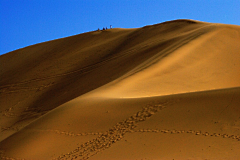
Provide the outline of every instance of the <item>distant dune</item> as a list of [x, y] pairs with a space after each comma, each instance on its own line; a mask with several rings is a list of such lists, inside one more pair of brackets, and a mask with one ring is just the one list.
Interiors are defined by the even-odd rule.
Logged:
[[223, 24], [208, 23], [191, 20], [175, 20], [135, 29], [125, 29], [117, 28], [100, 31], [94, 31], [38, 44], [14, 51], [0, 56], [0, 124], [1, 128], [0, 139], [0, 157], [4, 160], [17, 160], [76, 159], [107, 160], [105, 159], [122, 160], [149, 159], [183, 159], [214, 159], [235, 160], [240, 159], [240, 26]]

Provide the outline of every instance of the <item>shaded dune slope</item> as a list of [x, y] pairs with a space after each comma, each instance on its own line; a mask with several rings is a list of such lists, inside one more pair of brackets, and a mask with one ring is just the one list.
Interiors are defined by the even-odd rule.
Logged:
[[[70, 100], [108, 83], [122, 76], [155, 55], [160, 51], [167, 48], [171, 49], [176, 46], [179, 40], [181, 44], [183, 39], [187, 37], [180, 37], [174, 33], [191, 34], [192, 30], [207, 25], [200, 23], [190, 23], [187, 21], [180, 21], [176, 23], [169, 22], [164, 25], [149, 26], [138, 29], [115, 29], [99, 32], [94, 32], [86, 33], [66, 38], [39, 44], [24, 48], [4, 55], [0, 57], [1, 71], [1, 94], [3, 101], [1, 101], [1, 112], [9, 111], [9, 115], [14, 114], [14, 109], [21, 110], [16, 121], [20, 121], [32, 117], [37, 117], [58, 106]], [[9, 124], [3, 127], [11, 127], [11, 124]]]
[[[184, 133], [175, 138], [176, 142], [181, 139], [187, 141], [189, 135], [203, 135], [207, 133], [206, 137], [214, 137], [217, 133], [222, 139], [226, 135], [231, 136], [229, 140], [219, 140], [227, 146], [237, 146], [224, 151], [225, 147], [219, 147], [212, 150], [208, 150], [203, 153], [205, 159], [211, 153], [212, 158], [222, 152], [226, 158], [236, 151], [238, 146], [240, 122], [238, 115], [239, 111], [240, 81], [240, 45], [240, 28], [237, 26], [207, 23], [188, 20], [177, 20], [136, 29], [114, 29], [102, 31], [96, 31], [82, 34], [34, 45], [0, 56], [0, 77], [1, 135], [0, 150], [3, 152], [1, 156], [6, 159], [11, 157], [15, 158], [36, 159], [40, 156], [44, 159], [92, 158], [101, 159], [114, 157], [113, 153], [118, 152], [123, 146], [127, 146], [131, 151], [131, 145], [123, 143], [123, 139], [137, 145], [146, 142], [137, 142], [130, 136], [140, 136], [136, 139], [142, 139], [140, 135], [133, 135], [139, 132], [145, 132], [142, 134], [165, 133], [177, 131]], [[168, 152], [148, 154], [129, 154], [128, 159], [144, 158], [140, 156], [154, 158], [162, 157], [167, 159], [175, 157], [182, 158], [200, 156], [198, 150], [194, 150], [191, 155], [187, 155], [195, 141], [203, 141], [200, 136], [182, 148], [187, 152], [172, 154]], [[121, 159], [128, 155], [126, 150], [122, 150], [117, 157]], [[206, 139], [211, 145], [215, 145], [218, 140]], [[141, 108], [147, 109], [146, 115], [137, 116], [145, 110]], [[165, 147], [156, 144], [154, 149]], [[172, 148], [177, 151], [179, 144]], [[167, 112], [163, 114], [157, 112], [163, 110]], [[200, 113], [207, 116], [204, 120]], [[183, 119], [179, 114], [186, 115]], [[27, 151], [33, 148], [31, 154]], [[202, 143], [200, 148], [206, 146]], [[215, 116], [209, 116], [217, 112]], [[173, 123], [173, 118], [163, 116], [175, 117]], [[149, 131], [145, 131], [149, 125]], [[164, 135], [168, 139], [170, 135]], [[167, 144], [167, 140], [161, 144]], [[175, 120], [180, 122], [175, 124]], [[179, 107], [182, 112], [178, 111]], [[106, 141], [103, 137], [107, 137]]]

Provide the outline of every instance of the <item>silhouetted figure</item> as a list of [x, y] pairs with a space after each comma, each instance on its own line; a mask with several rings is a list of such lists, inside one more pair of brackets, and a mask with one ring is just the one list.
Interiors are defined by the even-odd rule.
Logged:
[[108, 29], [106, 26], [106, 31]]
[[112, 29], [112, 25], [110, 25], [110, 29]]
[[104, 30], [105, 30], [104, 26], [103, 29]]

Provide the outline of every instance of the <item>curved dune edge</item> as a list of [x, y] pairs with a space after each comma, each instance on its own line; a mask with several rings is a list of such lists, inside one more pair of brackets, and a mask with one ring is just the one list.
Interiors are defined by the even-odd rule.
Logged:
[[5, 150], [3, 158], [11, 157], [29, 159], [38, 159], [38, 157], [45, 159], [118, 159], [161, 158], [165, 159], [174, 158], [178, 159], [193, 158], [210, 159], [215, 158], [220, 159], [235, 158], [239, 157], [238, 151], [240, 144], [239, 126], [240, 122], [239, 118], [240, 88], [238, 88], [210, 91], [164, 96], [144, 98], [121, 99], [99, 98], [79, 98], [65, 104], [40, 118], [9, 138], [1, 142], [1, 149]]
[[[182, 46], [160, 61], [156, 60], [159, 56], [157, 54], [142, 66], [141, 65], [135, 68], [135, 70], [141, 69], [135, 73], [127, 73], [123, 78], [121, 77], [103, 87], [102, 92], [97, 90], [96, 96], [103, 96], [117, 98], [117, 97], [126, 98], [131, 98], [146, 97], [166, 95], [211, 90], [236, 87], [240, 86], [240, 63], [239, 65], [240, 57], [239, 53], [240, 47], [238, 43], [240, 40], [240, 32], [234, 29], [218, 28], [203, 35]], [[150, 67], [144, 68], [145, 65]]]
[[91, 32], [31, 46], [0, 56], [1, 69], [0, 74], [2, 78], [0, 81], [1, 115], [0, 119], [1, 131], [0, 151], [1, 159], [140, 159], [144, 158], [155, 159], [236, 159], [240, 157], [238, 153], [240, 136], [239, 102], [240, 92], [240, 56], [239, 52], [240, 30], [239, 26], [206, 23], [187, 20], [177, 20], [136, 29], [115, 29], [97, 32]]

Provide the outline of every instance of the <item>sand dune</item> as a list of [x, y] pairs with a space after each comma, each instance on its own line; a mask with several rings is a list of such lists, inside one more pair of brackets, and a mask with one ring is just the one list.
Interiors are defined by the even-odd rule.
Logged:
[[208, 23], [190, 20], [175, 20], [141, 28], [131, 29], [111, 29], [103, 31], [95, 31], [30, 46], [0, 56], [0, 99], [1, 112], [0, 119], [1, 132], [0, 143], [0, 154], [2, 159], [127, 159], [239, 159], [240, 137], [240, 97], [240, 27], [232, 25]]

